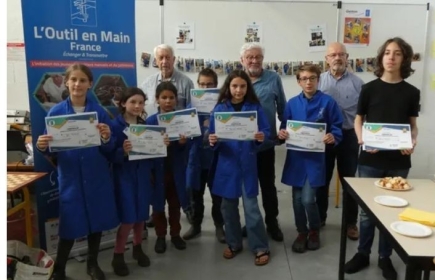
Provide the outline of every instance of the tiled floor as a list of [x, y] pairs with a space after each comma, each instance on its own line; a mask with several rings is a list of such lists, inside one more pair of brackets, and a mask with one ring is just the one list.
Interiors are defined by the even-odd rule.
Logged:
[[[164, 280], [170, 279], [185, 280], [212, 280], [216, 279], [239, 280], [264, 279], [277, 280], [320, 280], [338, 279], [339, 238], [340, 232], [341, 208], [335, 209], [335, 195], [331, 192], [329, 215], [326, 227], [321, 232], [321, 248], [317, 251], [296, 254], [291, 251], [291, 245], [296, 235], [291, 200], [290, 188], [279, 183], [280, 181], [285, 152], [282, 148], [277, 148], [277, 157], [276, 168], [280, 215], [279, 220], [286, 240], [281, 243], [270, 241], [272, 255], [270, 263], [264, 267], [255, 267], [254, 262], [254, 256], [247, 250], [231, 260], [224, 260], [222, 255], [225, 245], [218, 243], [214, 237], [214, 227], [210, 215], [211, 198], [207, 194], [206, 199], [206, 216], [203, 226], [202, 236], [189, 242], [186, 251], [178, 251], [168, 242], [168, 249], [165, 254], [159, 255], [154, 252], [155, 235], [153, 230], [150, 231], [149, 238], [143, 244], [143, 248], [150, 257], [152, 263], [149, 268], [139, 268], [131, 256], [131, 250], [126, 251], [126, 258], [131, 272], [129, 276], [120, 279], [141, 279]], [[380, 271], [377, 267], [377, 254], [372, 254], [370, 267], [354, 275], [346, 275], [346, 279], [383, 279]], [[83, 280], [90, 279], [86, 274], [86, 264], [73, 259], [68, 262], [67, 273], [69, 279]], [[113, 249], [108, 249], [100, 253], [99, 264], [106, 273], [107, 279], [117, 279], [121, 277], [114, 275], [110, 264], [112, 259]], [[393, 262], [399, 273], [399, 279], [404, 279], [405, 271], [405, 266], [398, 256], [394, 253]], [[348, 240], [347, 256], [348, 260], [356, 252], [357, 242]], [[183, 234], [188, 228], [184, 215], [182, 220]], [[377, 238], [373, 247], [373, 252], [377, 252]], [[435, 280], [435, 271], [431, 276], [431, 280]], [[248, 248], [247, 243], [244, 248]]]

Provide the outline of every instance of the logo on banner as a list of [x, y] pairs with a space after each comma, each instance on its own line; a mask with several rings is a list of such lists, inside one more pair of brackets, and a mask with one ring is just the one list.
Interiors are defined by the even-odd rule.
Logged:
[[71, 24], [76, 26], [97, 27], [97, 13], [96, 0], [70, 0], [71, 12]]

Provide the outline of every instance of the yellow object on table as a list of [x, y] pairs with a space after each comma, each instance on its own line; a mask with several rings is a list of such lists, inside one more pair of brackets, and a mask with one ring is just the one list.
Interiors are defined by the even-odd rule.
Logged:
[[402, 220], [407, 221], [417, 222], [428, 226], [435, 227], [435, 213], [428, 212], [411, 208], [406, 208], [403, 212], [399, 214], [399, 218]]

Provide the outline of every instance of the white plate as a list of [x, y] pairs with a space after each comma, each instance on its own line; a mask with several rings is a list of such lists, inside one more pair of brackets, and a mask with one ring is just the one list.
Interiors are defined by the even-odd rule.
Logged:
[[417, 223], [413, 222], [401, 221], [397, 221], [395, 222], [394, 222], [390, 225], [391, 229], [400, 234], [411, 237], [427, 237], [431, 235], [432, 234], [432, 230], [428, 227], [424, 225]]
[[377, 180], [374, 182], [375, 186], [376, 186], [380, 188], [385, 190], [396, 191], [408, 191], [412, 189], [414, 188], [410, 185], [408, 186], [411, 188], [407, 189], [391, 189], [384, 187], [379, 184], [379, 180]]
[[404, 199], [397, 197], [393, 196], [389, 196], [385, 195], [386, 196], [381, 195], [383, 196], [376, 196], [374, 199], [374, 201], [381, 205], [393, 207], [403, 207], [408, 205], [408, 202]]

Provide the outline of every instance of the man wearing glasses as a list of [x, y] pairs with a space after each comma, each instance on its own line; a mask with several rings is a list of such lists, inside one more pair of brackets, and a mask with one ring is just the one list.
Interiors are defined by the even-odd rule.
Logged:
[[333, 97], [338, 104], [342, 112], [343, 118], [343, 125], [342, 129], [343, 139], [337, 146], [327, 145], [326, 150], [326, 175], [325, 186], [319, 188], [316, 195], [316, 199], [319, 210], [322, 226], [324, 226], [327, 218], [328, 200], [329, 186], [332, 176], [335, 164], [335, 160], [337, 160], [337, 168], [340, 180], [344, 190], [343, 194], [346, 198], [348, 212], [342, 214], [347, 215], [347, 235], [350, 240], [358, 240], [359, 234], [357, 226], [358, 204], [348, 194], [346, 190], [349, 186], [343, 177], [354, 177], [357, 169], [359, 147], [357, 138], [354, 128], [354, 122], [361, 88], [364, 83], [360, 78], [346, 70], [347, 64], [348, 54], [344, 45], [336, 42], [329, 45], [327, 51], [326, 60], [330, 67], [329, 71], [321, 74], [319, 88], [323, 92]]
[[[252, 82], [255, 92], [259, 99], [268, 119], [271, 128], [270, 139], [263, 144], [261, 149], [257, 155], [257, 162], [258, 176], [261, 189], [263, 205], [265, 212], [265, 221], [268, 232], [275, 241], [283, 241], [283, 234], [278, 223], [278, 203], [277, 192], [275, 184], [275, 149], [274, 147], [277, 142], [276, 120], [277, 114], [279, 120], [282, 121], [283, 116], [286, 103], [286, 100], [281, 79], [277, 73], [263, 69], [264, 50], [260, 44], [256, 43], [246, 43], [241, 48], [241, 62], [246, 72], [249, 76]], [[246, 229], [244, 226], [243, 233], [246, 237]]]

